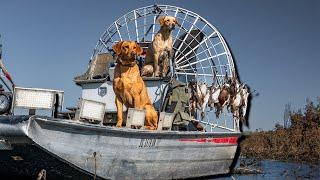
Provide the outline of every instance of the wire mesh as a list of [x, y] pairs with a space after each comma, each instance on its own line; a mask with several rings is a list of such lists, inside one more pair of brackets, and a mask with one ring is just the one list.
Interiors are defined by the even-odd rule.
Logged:
[[[236, 76], [233, 59], [226, 43], [219, 31], [205, 19], [199, 15], [191, 11], [178, 7], [167, 5], [152, 5], [133, 10], [122, 16], [109, 26], [100, 38], [93, 52], [91, 59], [98, 54], [103, 53], [110, 52], [114, 43], [124, 40], [128, 40], [135, 41], [139, 43], [149, 43], [153, 41], [154, 36], [160, 28], [157, 19], [162, 16], [175, 16], [179, 24], [173, 32], [173, 41], [174, 57], [172, 66], [177, 79], [186, 83], [192, 80], [210, 85], [214, 83], [223, 84], [225, 80], [225, 76], [231, 77]], [[198, 120], [211, 127], [216, 127], [226, 127], [228, 121], [233, 127], [232, 115], [226, 111], [218, 120], [215, 116], [213, 111], [208, 108], [206, 110], [206, 118], [211, 118], [207, 120]], [[233, 128], [226, 128], [229, 130]]]

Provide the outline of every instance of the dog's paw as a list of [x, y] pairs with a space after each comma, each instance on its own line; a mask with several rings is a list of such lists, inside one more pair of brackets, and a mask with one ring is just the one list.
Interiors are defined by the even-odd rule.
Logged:
[[156, 77], [159, 77], [160, 76], [160, 72], [158, 71], [154, 73], [155, 78]]
[[117, 128], [121, 128], [122, 126], [122, 124], [118, 124], [117, 122], [116, 126]]
[[158, 127], [149, 126], [145, 126], [144, 129], [149, 130], [156, 130], [157, 128]]

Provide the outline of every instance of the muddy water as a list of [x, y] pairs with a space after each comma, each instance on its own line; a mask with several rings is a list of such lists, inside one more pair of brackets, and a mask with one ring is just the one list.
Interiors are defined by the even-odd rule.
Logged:
[[[256, 161], [248, 160], [251, 161], [249, 164], [243, 163], [243, 159], [236, 167], [236, 169], [247, 169], [249, 174], [232, 174], [231, 176], [212, 178], [215, 179], [237, 179], [242, 180], [251, 179], [320, 179], [320, 165], [311, 165], [299, 163], [293, 163], [277, 161], [268, 160]], [[242, 165], [245, 164], [245, 166]]]

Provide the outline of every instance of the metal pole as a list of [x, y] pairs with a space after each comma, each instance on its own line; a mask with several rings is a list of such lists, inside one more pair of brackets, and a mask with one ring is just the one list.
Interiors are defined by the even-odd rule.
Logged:
[[0, 79], [2, 82], [6, 87], [9, 91], [13, 91], [12, 90], [9, 85], [5, 82], [1, 76], [0, 75]]
[[[3, 64], [2, 59], [2, 45], [0, 42], [0, 68], [8, 80], [11, 82], [12, 86], [10, 87], [6, 81], [1, 77], [3, 76], [0, 76], [0, 79], [2, 82], [6, 87], [9, 91], [12, 91], [14, 86], [14, 84], [10, 75]], [[0, 34], [0, 38], [1, 40], [1, 36]]]

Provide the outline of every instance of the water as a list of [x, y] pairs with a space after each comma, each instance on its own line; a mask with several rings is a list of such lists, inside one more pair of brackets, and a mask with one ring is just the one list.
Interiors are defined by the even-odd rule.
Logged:
[[[58, 160], [54, 157], [49, 155], [44, 151], [32, 145], [23, 146], [17, 146], [11, 151], [0, 151], [0, 179], [36, 179], [39, 172], [42, 168], [46, 170], [48, 179], [78, 179], [89, 180], [93, 179], [92, 177], [76, 170], [67, 164]], [[261, 170], [262, 174], [234, 174], [227, 176], [211, 177], [201, 178], [202, 179], [217, 179], [221, 180], [242, 179], [246, 180], [249, 179], [320, 179], [320, 166], [310, 165], [298, 163], [292, 163], [276, 161], [266, 160], [261, 161], [252, 159], [240, 159], [236, 168], [240, 168], [244, 164], [247, 169], [256, 170]], [[12, 156], [20, 156], [24, 159], [20, 161], [13, 160]], [[193, 179], [199, 179], [198, 177]]]
[[[269, 160], [265, 160], [259, 161], [261, 160], [257, 161], [256, 161], [252, 164], [247, 166], [248, 169], [262, 171], [262, 173], [260, 174], [232, 174], [231, 176], [225, 177], [218, 177], [213, 179], [235, 179], [239, 180], [244, 179], [320, 179], [320, 166], [318, 165], [311, 165], [299, 163], [293, 163], [277, 161]], [[236, 168], [236, 169], [240, 167], [239, 163]]]

